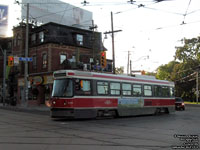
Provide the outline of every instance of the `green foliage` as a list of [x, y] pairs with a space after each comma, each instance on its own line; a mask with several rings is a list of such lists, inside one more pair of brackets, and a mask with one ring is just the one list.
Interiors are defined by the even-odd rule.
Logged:
[[121, 66], [121, 67], [118, 68], [117, 66], [115, 69], [115, 73], [118, 74], [123, 74], [124, 72], [124, 67]]
[[169, 64], [162, 65], [158, 67], [156, 77], [159, 79], [169, 80], [175, 82], [175, 86], [176, 96], [180, 96], [189, 99], [194, 99], [195, 97], [195, 92], [194, 94], [196, 83], [195, 72], [199, 69], [200, 63], [200, 37], [196, 37], [198, 38], [187, 39], [185, 38], [181, 41], [183, 42], [183, 46], [176, 47], [175, 57], [174, 55], [175, 60], [168, 63]]
[[158, 67], [157, 71], [156, 78], [163, 80], [166, 80], [173, 81], [173, 79], [171, 75], [171, 73], [172, 73], [174, 69], [179, 63], [175, 61], [173, 61], [169, 62], [169, 63], [165, 65], [160, 65], [162, 66]]
[[199, 54], [200, 46], [200, 37], [196, 37], [198, 38], [186, 39], [185, 37], [182, 41], [184, 42], [184, 46], [176, 47], [175, 59], [180, 61], [186, 63], [189, 61], [198, 60], [200, 60], [200, 52]]

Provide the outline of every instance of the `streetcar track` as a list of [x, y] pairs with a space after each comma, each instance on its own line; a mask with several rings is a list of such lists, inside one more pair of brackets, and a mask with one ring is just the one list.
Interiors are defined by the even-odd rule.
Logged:
[[[78, 143], [74, 144], [60, 143], [58, 144], [60, 145], [75, 146], [79, 146], [77, 145], [82, 146], [101, 146], [103, 147], [108, 146], [112, 147], [110, 146], [115, 146], [117, 147], [122, 146], [138, 148], [168, 148], [172, 146], [168, 146], [152, 145], [135, 145], [125, 144], [127, 145], [123, 144], [104, 144], [106, 143], [100, 144], [76, 144]], [[37, 142], [33, 143], [31, 142], [27, 143], [23, 142], [0, 142], [0, 144], [9, 144], [16, 145], [16, 144], [20, 145], [24, 144], [25, 145], [31, 145], [35, 144], [39, 145], [37, 144], [42, 145], [56, 145], [59, 143], [47, 143]]]
[[[122, 121], [126, 121], [130, 118], [123, 118], [108, 120], [92, 120], [76, 121], [78, 120], [72, 121], [68, 121], [67, 123], [64, 121], [53, 121], [46, 119], [47, 117], [39, 115], [40, 116], [40, 120], [35, 119], [35, 114], [30, 114], [32, 115], [28, 116], [24, 113], [25, 117], [24, 119], [10, 116], [6, 118], [14, 122], [5, 121], [1, 120], [1, 122], [0, 126], [3, 125], [7, 124], [13, 126], [17, 126], [25, 129], [27, 129], [22, 132], [30, 132], [30, 133], [35, 131], [40, 132], [55, 133], [59, 136], [53, 137], [48, 138], [50, 139], [57, 138], [61, 139], [63, 138], [67, 140], [68, 139], [72, 139], [70, 140], [77, 139], [86, 139], [99, 142], [102, 142], [103, 145], [102, 146], [106, 145], [123, 146], [139, 148], [151, 147], [154, 148], [167, 148], [170, 146], [158, 146], [146, 145], [124, 144], [120, 142], [110, 141], [111, 140], [132, 139], [136, 139], [144, 141], [154, 142], [165, 143], [165, 145], [170, 145], [172, 144], [166, 141], [163, 141], [163, 139], [155, 140], [151, 138], [137, 137], [135, 136], [137, 135], [122, 135], [114, 133], [110, 133], [105, 131], [101, 131], [101, 129], [106, 129], [111, 128], [115, 130], [127, 131], [131, 131], [127, 128], [141, 129], [148, 130], [151, 128], [149, 127], [139, 127], [136, 125], [133, 126], [133, 124], [129, 125], [129, 123], [140, 123], [140, 121], [144, 120], [148, 122], [152, 117], [149, 118], [136, 119], [133, 116], [133, 121], [131, 121], [125, 124], [120, 122]], [[91, 137], [83, 136], [84, 133], [90, 133], [97, 134], [102, 135], [99, 137], [105, 136], [105, 137], [109, 135], [115, 137], [111, 138], [107, 138], [101, 139], [95, 137]], [[46, 137], [24, 136], [17, 136], [15, 137], [22, 138], [44, 139]], [[81, 131], [81, 133], [70, 133], [67, 131]], [[94, 128], [91, 129], [93, 130], [89, 130], [90, 127], [97, 127], [98, 131], [94, 131]], [[70, 144], [73, 145], [83, 145], [85, 144], [76, 143], [74, 144]], [[60, 142], [62, 146], [62, 144], [66, 145], [70, 145], [68, 142], [68, 144]], [[91, 145], [97, 145], [95, 146], [102, 145], [100, 144], [88, 144]], [[6, 144], [6, 142], [0, 142], [0, 144]], [[81, 123], [83, 126], [77, 125]], [[120, 128], [118, 127], [125, 127], [124, 129]], [[14, 114], [15, 117], [18, 114]], [[161, 119], [155, 119], [157, 121]], [[18, 131], [14, 131], [15, 134]], [[36, 142], [35, 142], [35, 144], [40, 144]], [[5, 136], [0, 136], [1, 137], [7, 137]], [[171, 119], [175, 118], [170, 116], [172, 118]], [[59, 141], [57, 144], [59, 144], [60, 145]], [[31, 127], [28, 125], [32, 125]], [[48, 126], [48, 128], [44, 127]], [[21, 132], [23, 131], [19, 131], [19, 133]], [[19, 144], [22, 142], [18, 142]], [[30, 116], [33, 115], [34, 117]], [[13, 142], [12, 140], [11, 145]], [[164, 135], [163, 132], [162, 135]], [[26, 144], [26, 142], [23, 143]], [[170, 129], [165, 129], [168, 130]], [[170, 134], [165, 134], [168, 135]]]
[[[79, 138], [82, 139], [87, 139], [99, 142], [103, 142], [104, 144], [107, 143], [111, 143], [116, 145], [120, 145], [122, 144], [118, 142], [108, 141], [111, 139], [102, 140], [104, 139], [99, 139], [92, 137], [86, 137], [78, 135], [72, 134], [66, 134], [62, 132], [58, 132], [57, 130], [59, 129], [63, 129], [63, 127], [47, 129], [36, 128], [34, 127], [25, 126], [23, 125], [23, 127], [32, 128], [36, 131], [40, 130], [41, 131], [46, 132], [55, 133], [63, 135], [66, 135]], [[130, 136], [127, 136], [110, 133], [104, 133], [95, 131], [95, 132], [94, 131], [86, 130], [76, 129], [75, 127], [75, 129], [71, 127], [65, 127], [66, 130], [66, 128], [68, 129], [77, 131], [78, 130], [83, 132], [84, 130], [84, 132], [97, 133], [100, 134], [105, 135], [109, 135], [123, 138], [124, 139], [132, 139], [145, 140], [155, 142], [161, 142], [166, 144], [170, 144], [162, 141], [161, 141], [143, 138], [138, 138]], [[36, 122], [31, 122], [30, 120], [28, 124], [31, 124]], [[43, 123], [43, 125], [48, 125], [44, 123]], [[56, 125], [50, 125], [54, 127]], [[17, 119], [18, 121], [20, 120], [18, 119]], [[18, 125], [21, 126], [22, 126], [22, 125]]]

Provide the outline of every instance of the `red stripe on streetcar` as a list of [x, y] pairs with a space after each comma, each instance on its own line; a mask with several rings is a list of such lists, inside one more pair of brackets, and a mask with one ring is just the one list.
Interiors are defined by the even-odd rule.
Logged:
[[76, 74], [72, 72], [68, 72], [68, 75], [72, 75], [71, 76]]
[[100, 98], [77, 98], [73, 99], [64, 99], [52, 100], [56, 102], [53, 104], [52, 102], [52, 107], [62, 107], [66, 108], [65, 107], [69, 108], [70, 106], [70, 108], [75, 107], [73, 108], [80, 107], [78, 108], [94, 107], [117, 107], [118, 105], [118, 100], [116, 99]]
[[[58, 99], [52, 100], [52, 107], [69, 108], [74, 108], [79, 107], [77, 108], [82, 108], [103, 107], [101, 108], [108, 107], [106, 108], [113, 107], [118, 107], [118, 100], [116, 97], [115, 99], [109, 98], [75, 98], [73, 99]], [[175, 105], [175, 100], [173, 99], [144, 99], [144, 106], [171, 106]]]
[[144, 102], [144, 106], [166, 106], [175, 105], [175, 100], [171, 99], [145, 99]]

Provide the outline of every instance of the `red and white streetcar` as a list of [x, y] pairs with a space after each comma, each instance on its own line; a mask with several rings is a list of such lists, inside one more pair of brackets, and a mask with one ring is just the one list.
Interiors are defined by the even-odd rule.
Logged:
[[162, 112], [167, 113], [175, 111], [174, 83], [164, 80], [158, 80], [151, 76], [139, 75], [132, 76], [118, 75], [104, 73], [90, 72], [74, 70], [62, 70], [54, 72], [54, 79], [52, 95], [51, 104], [51, 118], [95, 118], [101, 116], [130, 116], [148, 114], [152, 114]]

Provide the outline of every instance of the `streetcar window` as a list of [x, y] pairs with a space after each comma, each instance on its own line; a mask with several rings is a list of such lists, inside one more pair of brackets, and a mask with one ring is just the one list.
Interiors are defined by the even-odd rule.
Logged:
[[108, 82], [99, 82], [101, 81], [97, 82], [97, 93], [99, 94], [103, 94], [104, 95], [108, 94]]
[[60, 79], [58, 80], [54, 80], [53, 87], [52, 96], [55, 97], [69, 97], [73, 96], [73, 83], [71, 79]]
[[152, 86], [150, 85], [144, 85], [144, 96], [152, 96]]
[[154, 94], [157, 98], [158, 97], [162, 95], [161, 89], [162, 90], [161, 86], [156, 86], [158, 85], [154, 86]]
[[91, 93], [91, 81], [89, 80], [84, 80], [76, 79], [75, 82], [75, 93], [79, 95], [90, 95]]
[[142, 85], [137, 84], [133, 84], [133, 96], [141, 96], [142, 94]]
[[110, 94], [113, 95], [120, 95], [120, 83], [110, 83]]
[[131, 84], [129, 84], [123, 83], [122, 86], [122, 94], [127, 96], [131, 95]]
[[169, 95], [169, 88], [166, 86], [156, 86], [158, 85], [154, 86], [154, 95], [157, 97], [168, 97]]
[[169, 97], [169, 88], [167, 86], [163, 86], [162, 89], [162, 96], [165, 97]]
[[170, 87], [170, 96], [173, 97], [175, 96], [174, 92], [174, 88], [172, 87]]

